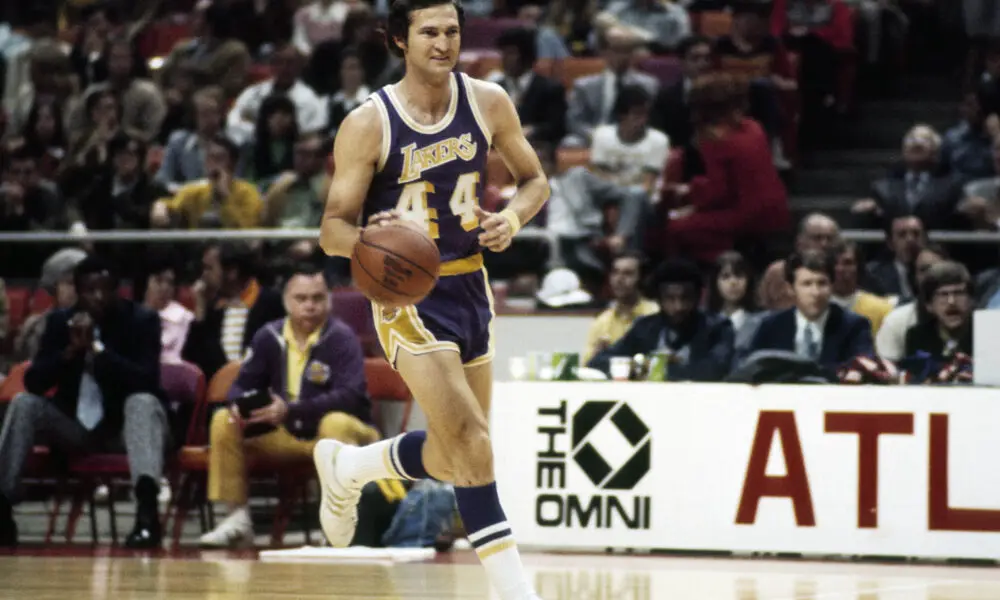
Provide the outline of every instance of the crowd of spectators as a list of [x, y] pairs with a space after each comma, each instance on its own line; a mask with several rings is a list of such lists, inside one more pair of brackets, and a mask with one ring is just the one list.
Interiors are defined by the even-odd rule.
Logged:
[[[380, 25], [388, 0], [75, 1], [21, 3], [0, 27], [3, 116], [0, 134], [0, 232], [65, 232], [62, 243], [0, 244], [0, 286], [30, 290], [26, 297], [0, 293], [3, 370], [28, 361], [24, 391], [9, 405], [0, 439], [0, 547], [18, 540], [11, 512], [20, 473], [36, 437], [70, 451], [126, 450], [138, 513], [129, 546], [158, 547], [162, 538], [155, 500], [161, 491], [163, 449], [184, 440], [184, 428], [162, 387], [156, 365], [189, 363], [210, 380], [230, 363], [244, 361], [232, 398], [268, 388], [274, 393], [251, 416], [219, 411], [211, 420], [207, 499], [226, 505], [229, 517], [201, 539], [206, 546], [231, 546], [250, 541], [246, 465], [253, 452], [297, 460], [319, 436], [364, 443], [378, 438], [359, 361], [378, 351], [331, 312], [328, 289], [350, 283], [347, 263], [324, 257], [312, 236], [278, 242], [219, 243], [212, 230], [316, 228], [334, 167], [328, 156], [339, 123], [374, 90], [400, 79], [402, 63], [386, 48]], [[459, 68], [506, 88], [551, 181], [552, 199], [531, 228], [537, 235], [487, 259], [493, 278], [507, 282], [506, 295], [532, 298], [538, 310], [600, 310], [581, 354], [586, 365], [606, 371], [611, 357], [669, 351], [671, 379], [702, 381], [819, 380], [833, 382], [967, 381], [971, 370], [973, 309], [1000, 307], [1000, 272], [995, 251], [943, 248], [928, 241], [928, 230], [996, 231], [1000, 225], [1000, 45], [989, 40], [999, 32], [972, 30], [968, 93], [954, 101], [963, 118], [945, 132], [917, 122], [903, 137], [901, 161], [850, 206], [850, 224], [817, 212], [794, 224], [784, 177], [808, 150], [821, 147], [855, 107], [852, 73], [859, 66], [885, 72], [906, 45], [913, 7], [906, 0], [467, 0], [466, 47]], [[97, 243], [77, 239], [91, 230], [173, 230], [204, 231], [203, 244]], [[482, 204], [494, 210], [516, 189], [501, 161], [491, 156]], [[884, 230], [885, 246], [872, 249], [843, 239], [841, 226]], [[265, 428], [244, 439], [239, 420]]]

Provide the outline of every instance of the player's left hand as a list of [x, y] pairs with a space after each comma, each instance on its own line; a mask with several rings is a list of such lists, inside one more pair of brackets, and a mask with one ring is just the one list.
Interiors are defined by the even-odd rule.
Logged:
[[510, 247], [514, 233], [510, 223], [506, 218], [497, 213], [493, 213], [483, 210], [480, 206], [475, 206], [474, 210], [480, 222], [480, 226], [483, 231], [479, 236], [478, 240], [481, 245], [494, 252], [501, 252]]

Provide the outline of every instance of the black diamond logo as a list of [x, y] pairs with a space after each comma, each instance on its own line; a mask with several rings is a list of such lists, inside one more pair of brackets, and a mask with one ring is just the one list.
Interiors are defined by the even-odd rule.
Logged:
[[[650, 429], [625, 402], [605, 401], [588, 401], [577, 410], [573, 417], [572, 439], [574, 460], [595, 486], [610, 490], [632, 490], [650, 469], [651, 455], [651, 440], [646, 438]], [[609, 420], [634, 449], [632, 455], [616, 470], [589, 441], [585, 441], [590, 433], [605, 420]]]

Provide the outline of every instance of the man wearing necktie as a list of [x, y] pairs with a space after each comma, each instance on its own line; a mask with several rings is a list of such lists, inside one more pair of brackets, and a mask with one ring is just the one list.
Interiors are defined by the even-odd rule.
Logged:
[[832, 286], [835, 267], [835, 254], [828, 250], [806, 250], [794, 253], [785, 262], [785, 279], [793, 287], [794, 307], [772, 313], [763, 319], [750, 346], [750, 353], [762, 350], [785, 350], [815, 362], [832, 371], [858, 355], [870, 356], [874, 354], [870, 323], [868, 319], [831, 302]]
[[117, 280], [101, 259], [89, 256], [76, 267], [74, 280], [79, 300], [73, 307], [51, 311], [40, 347], [25, 375], [25, 392], [14, 397], [0, 430], [0, 547], [17, 545], [17, 531], [11, 507], [16, 498], [21, 470], [35, 443], [49, 445], [55, 450], [73, 458], [90, 452], [126, 451], [138, 506], [135, 526], [125, 543], [130, 548], [158, 548], [161, 543], [157, 498], [169, 432], [168, 419], [159, 382], [160, 322], [157, 314], [139, 304], [117, 297]]

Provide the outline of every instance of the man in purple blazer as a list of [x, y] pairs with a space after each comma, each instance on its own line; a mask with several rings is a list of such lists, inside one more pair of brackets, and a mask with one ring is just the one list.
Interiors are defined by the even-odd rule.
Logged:
[[[310, 459], [316, 439], [331, 438], [347, 443], [362, 445], [377, 441], [381, 435], [371, 424], [371, 409], [364, 372], [364, 357], [359, 339], [347, 325], [331, 315], [329, 292], [320, 271], [301, 268], [287, 281], [282, 300], [289, 317], [270, 322], [259, 330], [253, 338], [228, 398], [233, 401], [251, 391], [268, 391], [272, 403], [252, 411], [245, 420], [235, 407], [215, 412], [210, 429], [210, 458], [208, 476], [208, 498], [228, 505], [229, 515], [212, 531], [201, 537], [201, 545], [207, 547], [230, 547], [253, 544], [253, 530], [247, 506], [247, 456], [266, 456], [269, 461]], [[257, 435], [244, 434], [244, 429], [251, 425], [272, 427], [268, 432]]]

